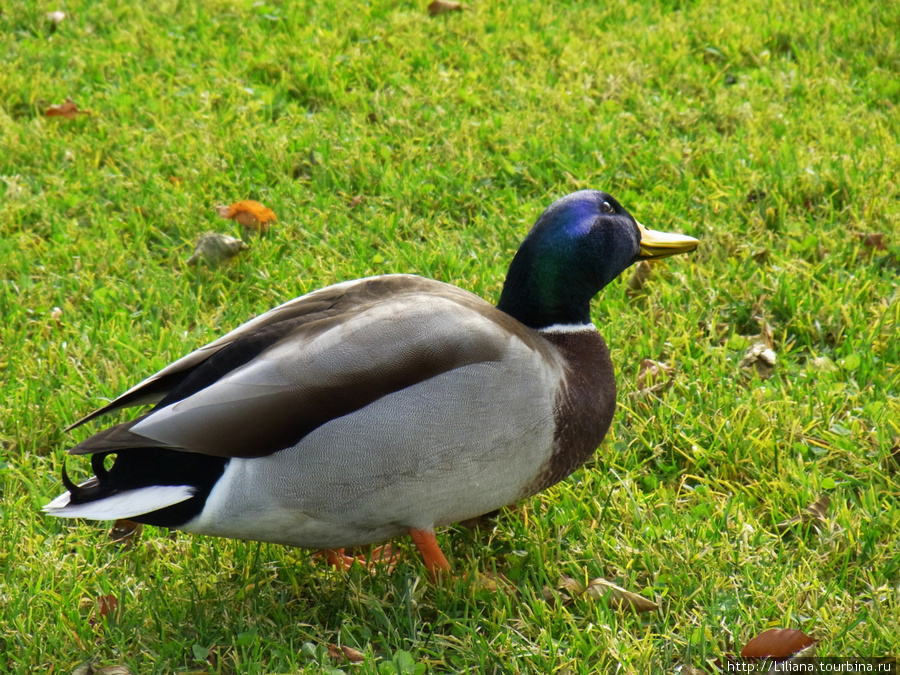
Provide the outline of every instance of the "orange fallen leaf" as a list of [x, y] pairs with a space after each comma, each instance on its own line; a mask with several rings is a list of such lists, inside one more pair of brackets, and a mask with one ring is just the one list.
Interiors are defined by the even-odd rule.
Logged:
[[761, 633], [749, 641], [741, 651], [741, 658], [789, 658], [801, 651], [810, 647], [815, 644], [815, 640], [798, 630], [782, 628], [772, 628]]
[[67, 98], [64, 103], [56, 105], [51, 105], [45, 112], [45, 117], [64, 117], [68, 119], [73, 119], [78, 115], [89, 115], [93, 113], [89, 110], [80, 110], [77, 105], [71, 98]]
[[438, 16], [438, 15], [455, 11], [463, 11], [463, 9], [467, 9], [467, 6], [459, 2], [452, 0], [433, 0], [428, 6], [428, 11], [431, 17]]
[[217, 212], [222, 218], [234, 220], [247, 229], [254, 229], [263, 233], [268, 231], [269, 223], [277, 220], [274, 212], [256, 201], [250, 200], [243, 200], [228, 206], [220, 205], [215, 207]]

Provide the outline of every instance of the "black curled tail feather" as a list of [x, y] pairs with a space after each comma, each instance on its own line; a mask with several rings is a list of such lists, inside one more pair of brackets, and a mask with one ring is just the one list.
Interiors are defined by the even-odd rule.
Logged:
[[[194, 488], [194, 496], [183, 502], [149, 513], [129, 518], [137, 522], [176, 528], [188, 522], [202, 511], [209, 493], [224, 471], [230, 459], [161, 448], [134, 448], [114, 452], [110, 451], [94, 453], [91, 458], [91, 466], [96, 476], [77, 486], [68, 475], [64, 464], [62, 472], [62, 482], [69, 492], [71, 504], [80, 504], [100, 500], [123, 492], [156, 486], [173, 486], [186, 485]], [[111, 454], [115, 455], [115, 461], [108, 471], [105, 466], [105, 458]]]

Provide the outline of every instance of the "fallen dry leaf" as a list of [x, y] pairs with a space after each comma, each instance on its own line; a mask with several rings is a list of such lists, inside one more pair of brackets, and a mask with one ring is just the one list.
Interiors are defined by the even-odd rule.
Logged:
[[827, 495], [823, 495], [815, 502], [806, 507], [803, 512], [799, 515], [781, 522], [776, 525], [776, 530], [782, 534], [790, 530], [796, 525], [801, 525], [823, 523], [827, 523], [827, 513], [830, 506], [830, 499]]
[[187, 265], [195, 265], [201, 260], [211, 265], [216, 265], [235, 256], [250, 247], [241, 240], [228, 235], [210, 232], [202, 234], [195, 247], [193, 254], [187, 261]]
[[863, 246], [868, 249], [883, 251], [888, 249], [885, 241], [884, 234], [880, 233], [858, 233], [857, 236], [862, 242]]
[[45, 112], [45, 117], [64, 117], [68, 119], [73, 119], [79, 115], [89, 115], [93, 113], [89, 110], [80, 110], [75, 102], [71, 98], [67, 98], [64, 103], [57, 105], [51, 105]]
[[773, 349], [769, 345], [768, 340], [761, 338], [757, 338], [750, 346], [739, 364], [744, 371], [749, 372], [754, 368], [761, 379], [767, 379], [773, 374], [776, 361], [776, 355]]
[[603, 599], [611, 606], [618, 609], [629, 607], [637, 613], [649, 612], [658, 609], [659, 605], [645, 597], [627, 590], [601, 578], [595, 578], [590, 581], [584, 592], [587, 596], [598, 599]]
[[810, 362], [812, 368], [817, 371], [826, 373], [835, 372], [839, 370], [838, 366], [829, 358], [826, 356], [819, 356], [812, 359]]
[[234, 220], [247, 230], [256, 230], [262, 233], [268, 231], [270, 223], [277, 220], [274, 212], [258, 202], [251, 200], [243, 200], [229, 206], [221, 205], [215, 207], [217, 212], [222, 218]]
[[640, 365], [636, 385], [638, 394], [642, 395], [659, 392], [672, 385], [672, 376], [674, 372], [674, 368], [664, 363], [651, 360], [652, 359], [643, 359]]
[[429, 15], [433, 17], [443, 14], [455, 11], [462, 11], [469, 8], [467, 6], [459, 2], [452, 0], [433, 0], [428, 6]]
[[761, 633], [749, 641], [741, 651], [741, 658], [775, 658], [786, 659], [794, 656], [803, 650], [815, 645], [815, 640], [798, 630], [782, 628], [772, 628]]
[[117, 665], [94, 668], [92, 663], [88, 662], [79, 666], [73, 671], [72, 675], [133, 675], [131, 671], [126, 667], [122, 665]]
[[551, 604], [559, 602], [564, 605], [569, 604], [577, 598], [584, 596], [595, 599], [602, 599], [610, 606], [617, 609], [630, 608], [639, 613], [649, 612], [658, 609], [658, 604], [642, 596], [627, 590], [602, 578], [592, 579], [585, 588], [576, 580], [570, 577], [561, 577], [554, 589], [547, 587], [543, 588], [543, 596], [546, 601]]
[[133, 545], [141, 536], [143, 525], [129, 520], [121, 519], [116, 520], [109, 533], [109, 538], [112, 542], [124, 545]]
[[118, 599], [113, 595], [110, 594], [98, 596], [97, 600], [98, 612], [101, 617], [107, 617], [110, 613], [114, 613], [118, 607]]
[[362, 195], [356, 195], [351, 201], [349, 205], [349, 209], [352, 210], [362, 202], [364, 198]]
[[685, 664], [677, 671], [681, 675], [707, 675], [706, 671], [701, 670], [692, 666], [693, 665]]
[[627, 281], [627, 287], [626, 294], [631, 297], [639, 295], [643, 290], [647, 281], [651, 275], [652, 267], [649, 261], [640, 261], [635, 266], [633, 272]]
[[[96, 615], [103, 619], [107, 619], [110, 614], [115, 614], [118, 609], [118, 600], [113, 594], [98, 596], [95, 601], [95, 605]], [[88, 618], [88, 624], [94, 628], [99, 623], [99, 619], [95, 618], [95, 611], [92, 609], [91, 614]]]
[[542, 589], [544, 600], [550, 604], [555, 604], [558, 602], [564, 605], [571, 603], [574, 599], [583, 594], [584, 590], [583, 586], [576, 580], [570, 577], [562, 576], [557, 582], [554, 588], [546, 587]]
[[346, 660], [352, 663], [356, 663], [361, 662], [365, 659], [365, 655], [361, 652], [355, 649], [345, 646], [338, 646], [334, 644], [327, 644], [327, 650], [330, 657], [337, 660], [341, 659]]

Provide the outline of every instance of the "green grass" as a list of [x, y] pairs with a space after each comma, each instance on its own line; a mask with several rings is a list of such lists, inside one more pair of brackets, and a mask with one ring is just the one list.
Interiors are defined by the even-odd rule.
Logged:
[[[681, 664], [705, 664], [773, 625], [799, 629], [819, 640], [819, 654], [842, 656], [900, 654], [900, 495], [896, 449], [900, 435], [900, 283], [900, 3], [745, 2], [473, 3], [470, 11], [429, 18], [423, 2], [107, 2], [8, 3], [0, 19], [0, 373], [0, 672], [69, 674], [82, 662], [127, 666], [134, 673], [452, 672], [491, 673], [671, 673]], [[621, 280], [604, 291], [593, 310], [617, 365], [621, 405], [608, 438], [592, 462], [563, 483], [501, 516], [494, 531], [440, 533], [458, 577], [435, 587], [411, 550], [392, 574], [334, 573], [296, 549], [183, 535], [149, 528], [132, 549], [110, 544], [101, 525], [50, 520], [38, 508], [59, 493], [64, 449], [90, 432], [62, 433], [64, 426], [160, 367], [283, 300], [340, 280], [387, 272], [412, 272], [448, 281], [495, 301], [514, 250], [541, 210], [558, 196], [587, 186], [610, 190], [642, 223], [701, 238], [698, 252], [656, 267], [643, 295], [630, 299]], [[192, 269], [183, 264], [200, 232], [237, 232], [212, 207], [250, 197], [275, 210], [279, 224], [229, 266]], [[607, 579], [660, 602], [659, 612], [637, 616], [584, 598], [564, 607], [546, 603], [541, 592], [561, 575]], [[749, 378], [737, 365], [748, 345], [769, 324], [778, 358], [773, 378]], [[658, 397], [631, 395], [644, 357], [675, 365], [674, 383]], [[775, 526], [826, 493], [832, 500], [827, 522], [780, 536]], [[43, 117], [45, 108], [69, 97], [94, 114], [71, 120]], [[354, 666], [326, 656], [329, 642], [359, 649], [367, 660]], [[477, 571], [503, 574], [512, 586], [494, 591], [471, 580]], [[115, 595], [119, 609], [98, 621], [97, 598]], [[857, 235], [883, 233], [887, 250], [869, 249]], [[45, 13], [61, 8], [69, 15], [51, 35]]]

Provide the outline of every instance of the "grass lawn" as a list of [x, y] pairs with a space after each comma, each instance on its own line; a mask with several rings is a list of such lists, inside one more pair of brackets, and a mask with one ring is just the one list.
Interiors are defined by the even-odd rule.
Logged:
[[[229, 0], [112, 2], [30, 0], [2, 6], [0, 27], [0, 672], [85, 674], [104, 665], [135, 673], [672, 673], [705, 668], [771, 626], [800, 630], [818, 641], [819, 655], [900, 656], [900, 43], [900, 2], [614, 0], [607, 3], [470, 2], [470, 10], [430, 17], [425, 2]], [[98, 427], [63, 434], [65, 426], [169, 362], [282, 301], [333, 282], [381, 273], [410, 272], [445, 280], [496, 302], [509, 260], [540, 211], [562, 194], [588, 187], [609, 190], [645, 225], [700, 238], [698, 252], [654, 266], [641, 292], [629, 295], [625, 278], [608, 287], [591, 309], [616, 363], [620, 406], [609, 435], [593, 461], [561, 484], [501, 515], [493, 528], [439, 532], [457, 577], [434, 586], [409, 544], [394, 574], [332, 571], [300, 549], [191, 536], [148, 527], [131, 547], [110, 542], [107, 526], [46, 518], [38, 509], [60, 493], [64, 450]], [[216, 216], [215, 205], [256, 199], [277, 213], [278, 222], [232, 262], [218, 266], [184, 264], [201, 232], [240, 234], [239, 225]], [[585, 582], [599, 576], [660, 604], [642, 615], [583, 595], [566, 604], [543, 598], [563, 575]], [[645, 358], [674, 368], [664, 385], [649, 393], [637, 375]], [[756, 342], [772, 349], [776, 360], [770, 377], [740, 363]], [[47, 118], [45, 111], [70, 97], [87, 115]], [[87, 463], [73, 457], [68, 468], [77, 480], [87, 477]], [[831, 505], [817, 518], [804, 509], [824, 495]], [[363, 660], [351, 662], [328, 645], [358, 650]], [[806, 512], [808, 522], [778, 526]]]

